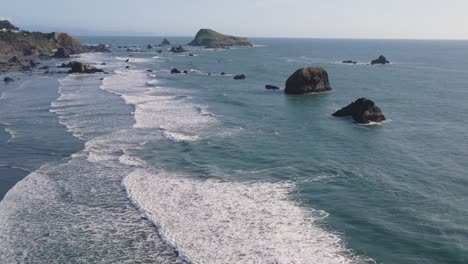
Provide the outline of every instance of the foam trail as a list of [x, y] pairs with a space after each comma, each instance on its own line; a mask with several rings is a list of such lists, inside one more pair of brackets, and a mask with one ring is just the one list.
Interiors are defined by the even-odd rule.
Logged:
[[129, 195], [160, 229], [160, 235], [194, 263], [349, 263], [360, 262], [360, 260], [352, 258], [348, 250], [344, 247], [340, 237], [319, 227], [318, 222], [327, 214], [321, 211], [307, 210], [298, 206], [288, 198], [294, 187], [291, 183], [240, 183], [212, 179], [202, 180], [185, 175], [164, 171], [154, 172], [138, 168], [123, 180]]

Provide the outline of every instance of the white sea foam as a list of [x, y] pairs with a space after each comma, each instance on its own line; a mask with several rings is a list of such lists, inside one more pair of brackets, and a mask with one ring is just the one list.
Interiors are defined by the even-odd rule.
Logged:
[[170, 132], [168, 131], [163, 131], [163, 136], [168, 139], [174, 142], [179, 142], [177, 143], [184, 142], [189, 142], [199, 140], [199, 137], [197, 136], [192, 136], [181, 133]]
[[123, 180], [129, 195], [159, 228], [160, 234], [184, 256], [194, 263], [351, 263], [355, 261], [343, 245], [340, 237], [319, 227], [319, 222], [327, 215], [323, 211], [307, 210], [297, 205], [290, 200], [289, 194], [294, 187], [291, 183], [269, 183], [265, 182], [249, 183], [242, 183], [212, 179], [202, 180], [179, 174], [166, 171], [153, 172], [138, 168]]

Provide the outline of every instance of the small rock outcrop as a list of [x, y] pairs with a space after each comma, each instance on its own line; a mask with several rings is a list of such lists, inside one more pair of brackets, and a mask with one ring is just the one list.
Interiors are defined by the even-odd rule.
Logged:
[[70, 55], [67, 50], [61, 47], [60, 49], [59, 47], [53, 56], [55, 58], [70, 58]]
[[200, 29], [194, 39], [187, 45], [194, 46], [204, 46], [210, 48], [220, 48], [234, 46], [252, 46], [252, 45], [247, 38], [225, 35], [210, 29]]
[[306, 68], [299, 69], [295, 72], [287, 79], [285, 87], [285, 94], [300, 94], [315, 93], [326, 92], [332, 90], [329, 83], [328, 74], [323, 68], [308, 67]]
[[270, 90], [279, 90], [280, 88], [276, 86], [271, 85], [267, 85], [266, 84], [265, 89]]
[[181, 71], [175, 68], [171, 70], [171, 74], [177, 74], [181, 73]]
[[161, 46], [167, 46], [171, 45], [171, 44], [165, 37], [164, 39], [161, 43]]
[[391, 63], [386, 59], [386, 57], [382, 55], [380, 55], [379, 58], [371, 61], [371, 65], [379, 64], [383, 64], [383, 65]]
[[71, 61], [73, 62], [70, 62], [71, 70], [69, 70], [69, 73], [92, 73], [103, 72], [103, 70], [89, 65], [84, 64], [80, 62], [75, 61]]
[[344, 64], [357, 64], [357, 62], [355, 61], [349, 60], [345, 60], [341, 62]]
[[14, 79], [10, 77], [4, 77], [4, 82], [7, 83], [14, 82]]
[[243, 74], [239, 75], [235, 75], [233, 79], [235, 80], [239, 80], [246, 79], [246, 76]]
[[147, 49], [154, 49], [153, 45], [149, 44], [147, 45]]
[[333, 116], [338, 117], [344, 117], [351, 116], [355, 122], [362, 124], [368, 124], [372, 122], [381, 122], [387, 120], [379, 107], [377, 107], [373, 101], [365, 98], [359, 98], [354, 102], [332, 114]]
[[187, 51], [180, 45], [178, 46], [172, 46], [170, 52], [177, 53], [182, 53]]

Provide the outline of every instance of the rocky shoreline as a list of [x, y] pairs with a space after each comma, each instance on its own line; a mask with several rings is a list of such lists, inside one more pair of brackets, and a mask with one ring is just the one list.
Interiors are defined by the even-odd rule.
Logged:
[[57, 32], [47, 33], [18, 30], [0, 31], [0, 72], [7, 72], [30, 71], [40, 65], [41, 61], [53, 58], [68, 58], [72, 55], [87, 52], [110, 52], [107, 46], [102, 44], [95, 46], [82, 45], [80, 42], [66, 33]]

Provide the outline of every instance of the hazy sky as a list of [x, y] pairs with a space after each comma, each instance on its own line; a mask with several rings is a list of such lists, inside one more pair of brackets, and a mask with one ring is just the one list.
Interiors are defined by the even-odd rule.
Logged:
[[287, 0], [198, 0], [194, 1], [172, 0], [81, 0], [77, 1], [57, 0], [0, 0], [0, 18], [9, 19], [16, 25], [29, 30], [46, 30], [65, 31], [75, 34], [186, 36], [193, 36], [199, 28], [210, 28], [228, 34], [255, 37], [367, 38], [448, 39], [468, 39], [468, 0]]

